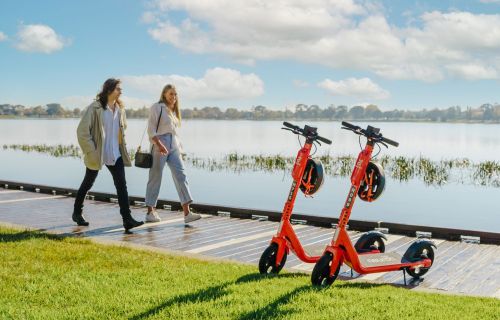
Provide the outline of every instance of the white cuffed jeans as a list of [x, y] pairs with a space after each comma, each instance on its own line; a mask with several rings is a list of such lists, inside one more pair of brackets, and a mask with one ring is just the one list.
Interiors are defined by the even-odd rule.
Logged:
[[175, 135], [169, 134], [157, 136], [169, 151], [167, 155], [162, 155], [158, 150], [157, 146], [155, 145], [152, 152], [153, 158], [152, 166], [149, 171], [149, 179], [147, 185], [145, 200], [146, 205], [149, 206], [155, 207], [158, 199], [162, 179], [162, 175], [165, 164], [169, 166], [172, 176], [180, 201], [182, 205], [191, 203], [193, 201], [191, 195], [185, 171], [184, 165]]

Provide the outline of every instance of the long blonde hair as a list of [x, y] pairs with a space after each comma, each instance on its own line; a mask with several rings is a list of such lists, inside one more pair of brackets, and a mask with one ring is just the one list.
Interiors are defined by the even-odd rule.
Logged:
[[[159, 101], [160, 103], [164, 103], [168, 107], [167, 102], [165, 98], [165, 94], [168, 90], [172, 89], [176, 90], [175, 86], [171, 84], [166, 84], [168, 85], [165, 85], [161, 93], [161, 95]], [[181, 122], [181, 114], [179, 104], [179, 100], [177, 95], [173, 111], [175, 115], [179, 121], [179, 126]]]

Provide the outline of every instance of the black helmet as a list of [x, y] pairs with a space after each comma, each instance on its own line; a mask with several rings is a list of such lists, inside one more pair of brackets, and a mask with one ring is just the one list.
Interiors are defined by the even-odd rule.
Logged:
[[358, 195], [363, 201], [371, 202], [377, 199], [382, 193], [384, 189], [385, 185], [385, 175], [383, 169], [381, 165], [375, 162], [369, 162], [363, 179], [361, 182], [360, 187], [358, 191]]
[[301, 191], [306, 195], [312, 195], [317, 192], [320, 188], [323, 182], [323, 176], [324, 172], [322, 163], [318, 160], [314, 159], [308, 159], [302, 179], [300, 186]]

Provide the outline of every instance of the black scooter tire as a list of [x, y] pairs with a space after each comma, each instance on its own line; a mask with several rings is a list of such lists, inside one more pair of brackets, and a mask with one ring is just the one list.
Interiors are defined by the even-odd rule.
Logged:
[[[411, 256], [407, 255], [404, 256], [409, 260], [412, 261], [418, 260], [423, 258], [427, 258], [431, 260], [431, 266], [432, 266], [434, 259], [434, 251], [431, 245], [427, 244], [425, 244], [420, 246], [413, 252], [412, 252]], [[421, 277], [429, 271], [430, 267], [428, 268], [419, 268], [419, 270], [414, 269], [406, 268], [406, 272], [412, 277], [415, 279], [419, 279]]]
[[337, 267], [335, 273], [331, 276], [329, 275], [330, 271], [331, 264], [333, 260], [333, 253], [327, 252], [318, 260], [312, 272], [311, 277], [311, 281], [312, 285], [322, 287], [327, 287], [331, 285], [336, 279], [339, 273], [340, 267], [340, 263]]
[[280, 264], [276, 267], [276, 258], [278, 250], [278, 245], [275, 243], [271, 243], [265, 250], [262, 254], [259, 261], [259, 272], [262, 274], [278, 274], [284, 266], [287, 258], [287, 254], [285, 250], [285, 252]]

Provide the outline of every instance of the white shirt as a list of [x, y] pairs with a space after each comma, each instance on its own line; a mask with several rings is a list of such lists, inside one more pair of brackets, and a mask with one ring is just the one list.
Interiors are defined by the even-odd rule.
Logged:
[[[150, 139], [150, 143], [153, 137], [169, 133], [175, 136], [175, 144], [172, 148], [178, 148], [182, 154], [183, 150], [182, 144], [177, 134], [177, 130], [179, 126], [179, 120], [171, 110], [163, 103], [159, 102], [152, 105], [150, 109], [148, 124], [148, 134]], [[159, 117], [161, 112], [161, 118]], [[160, 120], [158, 124], [158, 119]]]
[[[148, 134], [150, 139], [156, 136], [161, 135], [168, 133], [175, 135], [179, 122], [177, 118], [164, 103], [156, 103], [151, 106], [149, 118], [148, 123]], [[161, 112], [161, 117], [158, 125], [158, 120], [160, 116]]]
[[104, 131], [105, 135], [104, 148], [104, 152], [103, 156], [104, 160], [104, 164], [109, 165], [115, 165], [116, 161], [121, 155], [119, 147], [119, 141], [118, 141], [120, 125], [120, 111], [118, 106], [116, 106], [114, 112], [113, 112], [108, 105], [103, 113], [104, 123]]

